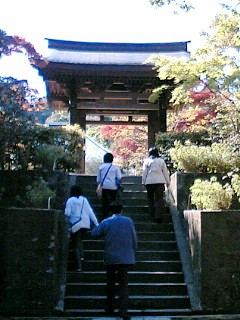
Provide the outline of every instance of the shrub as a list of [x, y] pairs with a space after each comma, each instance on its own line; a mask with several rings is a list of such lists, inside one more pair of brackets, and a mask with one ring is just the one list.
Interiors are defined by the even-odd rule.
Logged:
[[223, 142], [219, 143], [214, 143], [210, 146], [199, 146], [192, 144], [188, 141], [183, 145], [179, 142], [175, 142], [175, 147], [170, 149], [170, 155], [176, 169], [181, 171], [188, 172], [197, 172], [220, 173], [226, 173], [240, 166], [240, 160], [239, 153], [233, 151], [233, 149], [228, 144]]
[[209, 145], [210, 143], [210, 137], [208, 132], [206, 131], [202, 131], [200, 132], [167, 132], [165, 133], [161, 132], [156, 135], [156, 141], [155, 143], [161, 154], [163, 155], [168, 167], [169, 171], [172, 172], [174, 171], [174, 164], [171, 158], [169, 150], [174, 147], [177, 142], [184, 144], [188, 141], [197, 146], [202, 145]]
[[232, 175], [231, 182], [232, 187], [238, 198], [239, 203], [240, 201], [240, 175], [235, 173], [235, 174]]
[[232, 201], [233, 191], [229, 184], [223, 185], [217, 181], [216, 177], [212, 177], [210, 180], [206, 180], [196, 179], [191, 187], [190, 186], [191, 203], [196, 206], [197, 209], [204, 210], [212, 210], [229, 209]]
[[48, 203], [48, 199], [51, 197], [53, 200], [57, 194], [49, 188], [43, 178], [41, 178], [38, 180], [33, 182], [33, 184], [26, 187], [27, 192], [26, 193], [26, 197], [29, 202], [27, 203], [29, 204], [33, 207], [37, 207], [42, 208], [40, 207], [45, 207], [47, 208]]

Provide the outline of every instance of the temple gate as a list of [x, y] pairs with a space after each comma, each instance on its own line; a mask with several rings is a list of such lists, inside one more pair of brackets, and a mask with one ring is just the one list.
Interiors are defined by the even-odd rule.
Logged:
[[[181, 57], [188, 57], [187, 42], [163, 43], [97, 43], [67, 41], [48, 39], [49, 53], [47, 66], [39, 68], [39, 73], [46, 83], [48, 101], [54, 109], [68, 109], [70, 113], [70, 124], [78, 123], [84, 131], [87, 124], [105, 124], [146, 125], [148, 129], [148, 147], [152, 146], [155, 141], [155, 133], [166, 131], [166, 114], [168, 107], [168, 98], [166, 93], [162, 95], [156, 103], [149, 103], [149, 97], [153, 90], [162, 84], [153, 65], [145, 62], [153, 55]], [[110, 122], [112, 116], [124, 116], [125, 120]]]

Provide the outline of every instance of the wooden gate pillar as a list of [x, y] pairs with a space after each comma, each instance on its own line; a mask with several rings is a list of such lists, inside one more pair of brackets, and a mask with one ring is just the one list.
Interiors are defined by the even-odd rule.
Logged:
[[158, 109], [159, 127], [159, 131], [162, 132], [166, 132], [167, 130], [167, 118], [168, 100], [168, 94], [166, 91], [166, 93], [161, 95], [158, 100]]
[[[77, 92], [75, 83], [72, 83], [69, 88], [69, 92], [70, 100], [69, 104], [70, 120], [70, 124], [79, 124], [82, 130], [86, 132], [86, 115], [85, 113], [81, 113], [81, 111], [77, 109]], [[82, 160], [80, 164], [80, 173], [85, 173], [85, 148], [84, 148], [82, 156]], [[85, 142], [84, 140], [84, 144], [85, 146]]]
[[159, 132], [159, 120], [156, 112], [149, 112], [148, 115], [148, 149], [154, 146], [155, 144], [155, 137], [157, 132]]
[[155, 145], [156, 135], [159, 132], [166, 132], [167, 130], [167, 118], [168, 98], [168, 94], [166, 93], [160, 97], [158, 101], [158, 111], [156, 112], [149, 112], [148, 115], [148, 148], [149, 148]]

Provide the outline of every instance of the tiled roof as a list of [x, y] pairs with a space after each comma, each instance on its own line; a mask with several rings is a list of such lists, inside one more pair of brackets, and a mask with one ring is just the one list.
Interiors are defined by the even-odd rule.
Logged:
[[49, 54], [46, 58], [48, 62], [79, 64], [108, 65], [141, 65], [145, 63], [147, 59], [154, 55], [166, 56], [170, 56], [178, 58], [190, 56], [187, 50], [187, 42], [171, 43], [139, 43], [135, 44], [123, 43], [93, 43], [65, 41], [48, 39], [49, 43]]
[[[80, 52], [62, 51], [52, 50], [50, 54], [47, 58], [47, 61], [60, 63], [83, 64], [95, 64], [113, 65], [111, 64], [120, 65], [137, 65], [142, 64], [149, 58], [153, 55], [156, 55], [156, 53], [119, 53], [113, 52], [115, 53], [99, 52]], [[175, 53], [169, 52], [159, 53], [159, 55], [164, 56], [183, 57], [187, 56], [186, 52], [173, 52]]]

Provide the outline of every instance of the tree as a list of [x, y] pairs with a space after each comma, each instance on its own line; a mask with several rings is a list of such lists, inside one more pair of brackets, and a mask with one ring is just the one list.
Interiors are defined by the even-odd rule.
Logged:
[[147, 144], [147, 131], [146, 127], [142, 126], [138, 126], [130, 125], [132, 126], [124, 125], [117, 126], [115, 125], [107, 125], [102, 127], [101, 132], [102, 136], [107, 140], [110, 145], [116, 159], [121, 167], [126, 170], [133, 169], [139, 171], [142, 167], [142, 159], [146, 156]]
[[[227, 175], [231, 180], [231, 186], [240, 201], [239, 192], [239, 163], [232, 163], [233, 158], [240, 159], [240, 80], [240, 20], [239, 1], [229, 0], [227, 5], [225, 0], [224, 11], [216, 16], [211, 25], [208, 33], [202, 33], [206, 38], [204, 46], [191, 55], [189, 59], [174, 60], [170, 58], [165, 58], [153, 57], [152, 60], [155, 64], [158, 71], [158, 75], [161, 80], [168, 80], [171, 84], [162, 86], [154, 91], [150, 99], [154, 102], [164, 90], [171, 91], [171, 101], [172, 106], [180, 106], [184, 104], [193, 104], [194, 100], [193, 97], [204, 89], [213, 95], [210, 99], [205, 100], [206, 105], [211, 108], [216, 112], [216, 117], [211, 119], [211, 126], [207, 129], [211, 130], [212, 136], [212, 145], [206, 148], [210, 149], [215, 146], [220, 149], [213, 152], [213, 159], [224, 159], [228, 158], [227, 164], [220, 168], [221, 161], [217, 161], [216, 165], [223, 173], [225, 168], [230, 171]], [[189, 156], [191, 148], [196, 148], [193, 153], [193, 158], [201, 160], [200, 166], [204, 165], [202, 160], [205, 154], [207, 161], [203, 169], [204, 170], [212, 163], [208, 156], [204, 150], [204, 155], [198, 156], [196, 150], [201, 151], [202, 148], [195, 145], [189, 145], [183, 146], [178, 143], [176, 149], [170, 149], [170, 156], [179, 151], [179, 155], [174, 159], [179, 162], [182, 160], [186, 164], [192, 164], [196, 168]], [[176, 1], [158, 1], [161, 3], [172, 3]], [[172, 159], [174, 163], [173, 155]]]
[[[174, 9], [176, 13], [179, 9], [187, 12], [190, 10], [195, 8], [194, 4], [198, 2], [198, 3], [201, 1], [197, 0], [192, 0], [188, 1], [184, 0], [149, 0], [150, 4], [153, 6], [159, 7], [159, 8], [169, 5], [167, 6], [172, 6]], [[239, 4], [239, 1], [237, 0], [225, 0], [225, 1], [224, 5], [221, 0], [218, 0], [219, 4], [224, 7], [229, 7], [229, 5], [230, 3], [233, 7], [235, 4], [235, 6]]]
[[46, 65], [47, 62], [43, 59], [42, 55], [39, 54], [31, 43], [26, 41], [24, 38], [17, 36], [8, 36], [6, 32], [0, 29], [0, 58], [4, 55], [10, 56], [13, 52], [16, 52], [26, 54], [31, 65], [34, 65], [40, 67]]
[[182, 10], [188, 11], [194, 8], [192, 4], [190, 2], [183, 0], [177, 1], [179, 0], [149, 0], [150, 4], [154, 6], [161, 7], [165, 6], [166, 5], [173, 5], [177, 8], [180, 8]]
[[137, 173], [141, 171], [142, 165], [142, 159], [146, 156], [147, 148], [147, 129], [145, 126], [123, 125], [105, 125], [103, 126], [90, 126], [87, 130], [88, 134], [96, 140], [107, 148], [111, 150], [115, 157], [115, 160], [123, 169], [128, 171], [133, 169]]
[[28, 104], [27, 97], [31, 92], [25, 81], [21, 81], [11, 78], [0, 78], [0, 169], [16, 169], [20, 166], [22, 169], [28, 166], [25, 162], [26, 156], [29, 152], [31, 148], [30, 131], [35, 123], [34, 118], [31, 114], [27, 113], [24, 109]]
[[[84, 134], [79, 126], [67, 126], [63, 128], [50, 128], [39, 125], [39, 115], [41, 111], [46, 109], [47, 102], [43, 99], [36, 98], [35, 90], [30, 89], [26, 81], [17, 80], [13, 78], [4, 78], [0, 77], [0, 170], [7, 170], [29, 169], [42, 168], [55, 168], [68, 171], [74, 171], [80, 168], [83, 155], [83, 148]], [[12, 37], [6, 35], [4, 31], [0, 30], [0, 58], [4, 55], [9, 55], [13, 52], [18, 52], [27, 54], [29, 61], [32, 65], [36, 65], [45, 64], [45, 62], [30, 43], [24, 39], [16, 36]]]
[[151, 97], [151, 101], [155, 101], [164, 90], [171, 90], [171, 96], [170, 103], [174, 106], [193, 103], [193, 94], [204, 88], [213, 94], [212, 98], [206, 101], [207, 105], [217, 110], [216, 120], [213, 121], [213, 130], [217, 136], [225, 139], [227, 137], [231, 140], [239, 143], [240, 125], [240, 90], [240, 58], [239, 54], [240, 46], [240, 16], [237, 8], [229, 7], [224, 13], [217, 15], [210, 28], [210, 32], [204, 34], [206, 37], [206, 42], [204, 46], [196, 51], [196, 53], [191, 55], [189, 59], [177, 59], [154, 57], [150, 60], [154, 61], [158, 71], [158, 75], [161, 80], [172, 80], [171, 84], [155, 89]]

